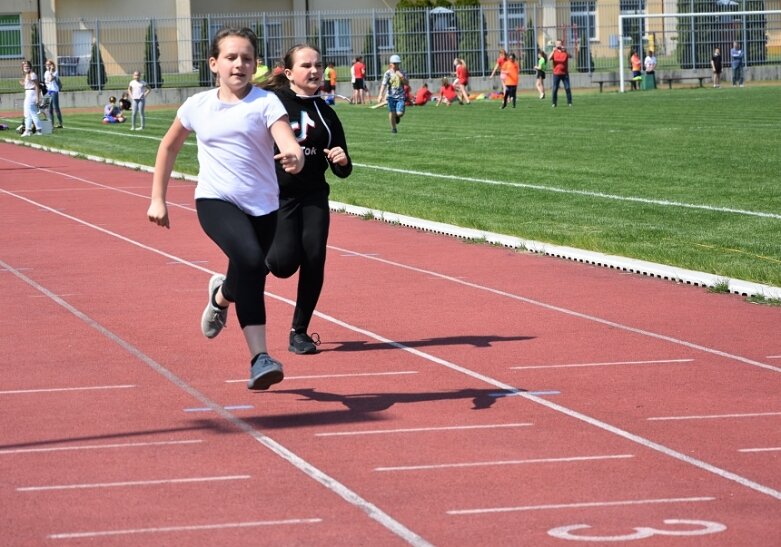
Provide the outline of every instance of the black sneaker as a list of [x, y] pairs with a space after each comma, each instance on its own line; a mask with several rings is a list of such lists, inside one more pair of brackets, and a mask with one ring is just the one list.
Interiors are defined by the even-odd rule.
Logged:
[[320, 339], [318, 334], [314, 332], [312, 336], [310, 336], [305, 333], [299, 333], [292, 331], [289, 338], [289, 351], [300, 355], [307, 354], [313, 354], [317, 353], [317, 347], [320, 343]]

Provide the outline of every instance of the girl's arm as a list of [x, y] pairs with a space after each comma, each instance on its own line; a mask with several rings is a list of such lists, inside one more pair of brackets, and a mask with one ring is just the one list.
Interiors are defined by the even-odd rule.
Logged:
[[177, 117], [163, 138], [159, 146], [155, 162], [150, 205], [147, 214], [149, 221], [163, 227], [169, 228], [170, 224], [166, 202], [166, 196], [169, 179], [177, 156], [190, 132], [181, 123]]
[[283, 116], [273, 123], [269, 129], [280, 153], [274, 156], [274, 159], [280, 162], [283, 168], [287, 173], [294, 174], [299, 173], [303, 168], [305, 159], [301, 147], [298, 143], [291, 127], [287, 116]]

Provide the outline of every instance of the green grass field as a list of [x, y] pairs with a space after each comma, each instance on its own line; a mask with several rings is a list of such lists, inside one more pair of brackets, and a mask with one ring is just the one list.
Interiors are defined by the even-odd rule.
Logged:
[[[386, 110], [340, 103], [336, 107], [345, 127], [356, 170], [345, 182], [332, 176], [332, 200], [539, 241], [646, 260], [781, 287], [781, 88], [772, 85], [742, 88], [662, 89], [650, 92], [619, 93], [574, 92], [574, 107], [568, 108], [561, 92], [557, 110], [528, 91], [521, 92], [517, 109], [500, 110], [498, 101], [478, 101], [466, 106], [409, 108], [395, 136], [390, 133]], [[66, 113], [65, 129], [47, 137], [36, 137], [36, 142], [59, 148], [153, 166], [157, 144], [176, 110], [149, 110], [146, 132], [129, 132], [129, 126], [102, 126], [99, 113]], [[194, 174], [197, 170], [195, 146], [188, 145], [180, 156], [175, 169]], [[18, 138], [5, 132], [0, 137]]]

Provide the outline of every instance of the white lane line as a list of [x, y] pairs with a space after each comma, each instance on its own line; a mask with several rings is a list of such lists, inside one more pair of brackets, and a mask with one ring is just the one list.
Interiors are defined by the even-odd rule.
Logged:
[[[348, 503], [359, 509], [370, 518], [414, 547], [431, 547], [430, 543], [369, 501], [273, 439], [254, 428], [252, 424], [226, 411], [200, 391], [143, 352], [139, 349], [32, 279], [15, 269], [0, 259], [0, 267], [8, 268], [9, 272], [38, 291], [45, 294], [54, 302], [114, 343], [174, 385], [204, 405], [210, 407], [223, 419], [244, 433], [250, 436], [267, 449]], [[164, 255], [162, 251], [146, 247], [137, 242], [115, 235], [133, 244]], [[190, 266], [211, 274], [211, 272], [197, 265]], [[108, 232], [101, 228], [96, 228], [103, 232]], [[83, 225], [84, 221], [75, 220]], [[292, 305], [292, 301], [286, 300]]]
[[380, 171], [404, 174], [462, 182], [514, 187], [555, 193], [585, 196], [605, 199], [671, 207], [677, 207], [758, 217], [777, 219], [781, 219], [781, 214], [767, 212], [746, 210], [726, 207], [721, 207], [698, 204], [692, 204], [667, 200], [653, 199], [630, 196], [623, 196], [599, 192], [579, 190], [526, 183], [519, 183], [467, 177], [459, 175], [448, 175], [436, 173], [379, 166], [357, 163], [353, 163], [355, 167], [371, 169]]
[[[640, 436], [543, 398], [526, 394], [522, 395], [532, 402], [680, 461], [781, 501], [781, 491], [772, 488]], [[269, 437], [257, 431], [250, 425], [226, 411], [221, 411], [225, 419], [292, 464], [351, 503], [364, 507], [366, 513], [391, 531], [413, 543], [423, 545], [427, 542], [365, 500]], [[421, 273], [560, 313], [617, 329], [668, 342], [776, 372], [781, 372], [781, 368], [697, 344], [556, 306], [419, 268], [375, 257], [364, 258]], [[204, 395], [145, 354], [52, 293], [9, 265], [0, 260], [0, 267], [6, 267], [16, 276], [49, 295], [52, 299], [119, 344], [180, 388], [212, 406], [220, 408]], [[315, 310], [315, 315], [343, 328], [387, 344], [464, 375], [502, 390], [521, 392], [517, 388], [495, 379], [379, 335]], [[48, 208], [52, 212], [143, 249], [188, 264], [186, 260], [74, 217]], [[35, 206], [47, 207], [24, 197], [0, 188], [0, 192]], [[267, 297], [295, 306], [292, 300], [266, 292]], [[192, 268], [211, 275], [216, 273], [196, 264], [189, 264]], [[328, 245], [330, 249], [345, 251], [337, 247]]]
[[687, 420], [725, 419], [758, 417], [769, 416], [776, 416], [781, 415], [781, 412], [764, 412], [760, 413], [737, 413], [731, 414], [709, 415], [672, 416], [654, 417], [647, 418], [648, 421], [664, 421]]
[[446, 513], [450, 515], [467, 515], [512, 512], [546, 510], [600, 507], [635, 505], [656, 504], [687, 503], [713, 501], [717, 498], [711, 497], [691, 497], [689, 498], [670, 498], [650, 499], [618, 501], [588, 502], [565, 504], [535, 505], [531, 506], [502, 507], [448, 510]]
[[243, 480], [251, 479], [251, 475], [231, 475], [227, 476], [197, 477], [174, 479], [144, 480], [142, 481], [128, 481], [105, 483], [94, 483], [39, 486], [19, 487], [15, 489], [20, 492], [30, 492], [79, 489], [106, 488], [137, 486], [147, 486], [151, 485], [192, 483]]
[[[223, 408], [228, 411], [233, 410], [247, 410], [255, 408], [253, 405], [231, 405], [229, 406], [224, 406]], [[195, 408], [185, 408], [183, 412], [192, 412], [190, 413], [199, 412], [210, 412], [213, 410], [208, 407], [197, 407]]]
[[533, 423], [508, 423], [504, 424], [469, 425], [457, 426], [433, 427], [389, 429], [369, 430], [342, 431], [340, 432], [327, 432], [315, 433], [315, 437], [359, 436], [364, 435], [396, 434], [401, 433], [436, 432], [441, 431], [473, 430], [484, 429], [511, 428], [522, 427], [530, 427], [534, 425]]
[[129, 529], [64, 533], [51, 534], [47, 536], [50, 539], [79, 539], [97, 537], [128, 535], [139, 534], [180, 532], [210, 530], [218, 530], [236, 528], [246, 528], [266, 526], [313, 524], [322, 522], [321, 518], [308, 518], [304, 519], [295, 519], [260, 521], [197, 525], [170, 526], [166, 527]]
[[781, 359], [781, 355], [771, 355], [766, 357], [769, 359]]
[[64, 392], [78, 391], [101, 390], [124, 389], [134, 388], [138, 386], [134, 385], [106, 385], [104, 386], [88, 386], [64, 388], [43, 388], [20, 390], [12, 390], [0, 391], [0, 395], [20, 394], [41, 393]]
[[12, 449], [0, 450], [0, 455], [20, 454], [29, 453], [41, 453], [63, 451], [94, 450], [103, 449], [118, 449], [144, 447], [174, 445], [178, 445], [202, 443], [204, 441], [197, 438], [193, 440], [169, 441], [139, 442], [133, 443], [119, 443], [96, 445], [79, 445], [59, 447], [38, 448]]
[[433, 470], [459, 468], [480, 467], [533, 464], [544, 463], [563, 463], [606, 460], [634, 458], [633, 455], [625, 454], [620, 455], [585, 456], [554, 458], [531, 459], [519, 460], [506, 460], [441, 464], [435, 464], [406, 466], [376, 467], [373, 471], [384, 472]]
[[[334, 374], [312, 375], [290, 376], [285, 376], [285, 381], [292, 380], [317, 379], [349, 378], [356, 377], [390, 376], [401, 375], [418, 374], [418, 371], [400, 371], [396, 372], [386, 372], [364, 373]], [[246, 383], [247, 379], [234, 379], [232, 380], [226, 380], [226, 383]]]
[[781, 451], [781, 447], [767, 447], [763, 448], [747, 448], [739, 449], [738, 452], [747, 453], [770, 452]]
[[[670, 336], [634, 327], [570, 309], [557, 306], [490, 287], [470, 282], [451, 276], [377, 257], [365, 255], [366, 259], [402, 269], [445, 280], [474, 289], [542, 308], [550, 311], [596, 323], [612, 328], [685, 347], [775, 372], [781, 373], [781, 367], [771, 365], [709, 347], [690, 342]], [[323, 318], [345, 324], [324, 314], [318, 314]], [[328, 245], [332, 249], [345, 253], [345, 249]], [[400, 344], [388, 342], [395, 347], [404, 347]], [[353, 328], [357, 332], [366, 332], [359, 329]], [[283, 301], [280, 297], [275, 297]]]
[[611, 366], [626, 365], [655, 364], [671, 364], [693, 362], [695, 359], [668, 359], [664, 360], [652, 360], [630, 361], [602, 362], [570, 364], [544, 365], [514, 366], [509, 368], [512, 370], [542, 369], [568, 368], [589, 367]]

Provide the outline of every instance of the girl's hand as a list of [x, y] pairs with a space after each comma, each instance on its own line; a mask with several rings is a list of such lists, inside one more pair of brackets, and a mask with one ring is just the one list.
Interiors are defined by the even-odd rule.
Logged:
[[341, 166], [347, 165], [348, 160], [347, 156], [344, 150], [340, 147], [335, 147], [331, 149], [324, 149], [324, 154], [325, 152], [327, 158], [331, 163], [335, 163]]
[[165, 201], [159, 200], [152, 200], [149, 207], [147, 214], [149, 221], [154, 223], [161, 227], [170, 228], [169, 218], [167, 208]]
[[274, 156], [274, 160], [279, 161], [284, 171], [288, 173], [295, 174], [301, 171], [305, 162], [302, 154], [299, 166], [299, 158], [295, 154], [289, 153], [280, 153]]

